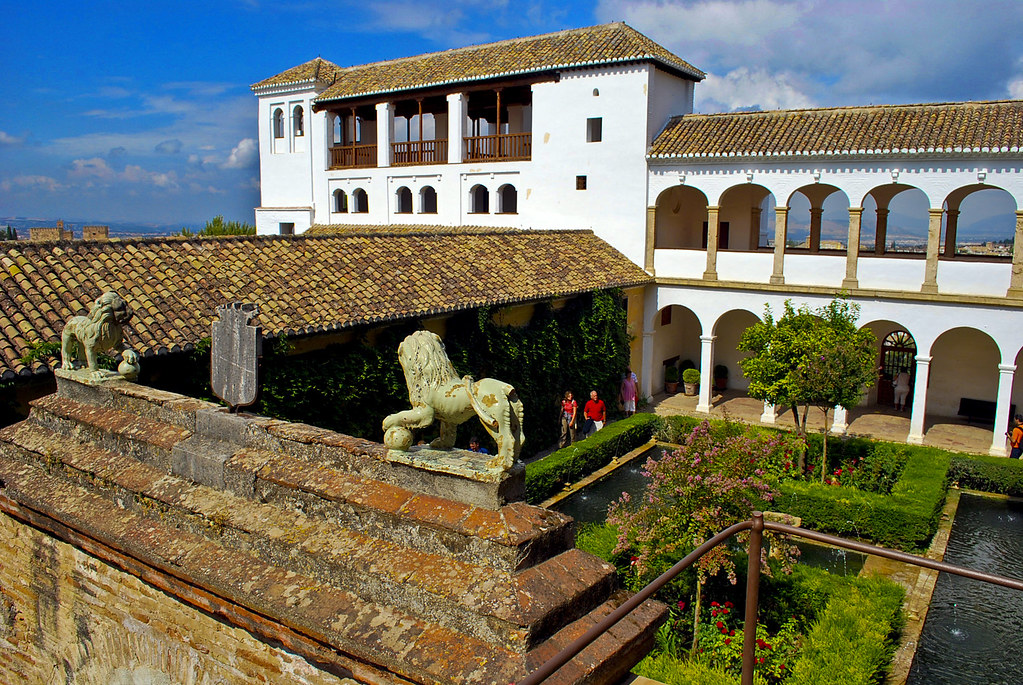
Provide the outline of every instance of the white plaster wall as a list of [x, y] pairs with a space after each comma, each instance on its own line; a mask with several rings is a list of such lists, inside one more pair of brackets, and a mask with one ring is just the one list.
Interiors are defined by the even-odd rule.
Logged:
[[706, 254], [705, 250], [681, 249], [657, 249], [654, 253], [654, 268], [657, 276], [667, 278], [701, 278], [706, 268]]
[[698, 367], [700, 363], [700, 336], [702, 331], [699, 321], [692, 311], [684, 307], [673, 307], [671, 323], [666, 326], [661, 326], [661, 311], [655, 311], [653, 328], [655, 333], [653, 352], [653, 368], [649, 371], [654, 393], [663, 392], [663, 361], [676, 356], [680, 357], [679, 361], [690, 360]]
[[924, 281], [926, 262], [924, 258], [890, 258], [865, 255], [861, 252], [857, 265], [857, 279], [860, 287], [866, 289], [877, 289], [915, 291], [919, 291]]
[[294, 234], [297, 235], [306, 231], [311, 225], [313, 217], [312, 208], [256, 208], [255, 217], [257, 228], [257, 233], [263, 235], [280, 235], [280, 223], [294, 223]]
[[[653, 68], [646, 65], [629, 65], [613, 68], [566, 70], [558, 83], [540, 83], [533, 86], [533, 157], [527, 184], [530, 200], [527, 223], [539, 227], [562, 228], [590, 228], [637, 264], [642, 264], [645, 244], [646, 162], [648, 115], [648, 98]], [[586, 120], [591, 117], [602, 117], [602, 142], [586, 143]], [[587, 176], [587, 190], [576, 190], [576, 176]], [[600, 96], [592, 95], [596, 87]]]
[[745, 377], [739, 364], [740, 359], [747, 357], [750, 353], [738, 351], [737, 347], [740, 338], [745, 329], [759, 321], [759, 317], [754, 311], [760, 312], [763, 307], [757, 307], [755, 302], [751, 299], [744, 304], [740, 299], [735, 302], [736, 306], [749, 305], [748, 310], [736, 310], [725, 313], [715, 322], [714, 331], [715, 338], [714, 345], [714, 365], [724, 364], [729, 370], [727, 388], [744, 390], [749, 387], [749, 381]]
[[717, 270], [718, 280], [760, 283], [768, 283], [773, 270], [773, 252], [744, 252], [718, 251], [717, 256]]
[[939, 261], [937, 277], [938, 288], [940, 293], [1004, 296], [1009, 286], [1011, 274], [1011, 263], [1003, 263], [953, 261]]
[[658, 69], [652, 69], [649, 88], [647, 127], [647, 142], [651, 144], [664, 128], [670, 118], [674, 116], [692, 113], [694, 102], [695, 83], [667, 73]]
[[932, 349], [932, 357], [927, 398], [927, 415], [932, 416], [955, 416], [958, 410], [960, 399], [964, 397], [994, 402], [997, 396], [999, 354], [996, 346], [990, 338], [974, 329], [959, 328], [946, 332], [938, 340]]
[[785, 254], [784, 259], [784, 275], [786, 284], [814, 285], [821, 286], [840, 287], [845, 275], [846, 255], [839, 256], [816, 254]]

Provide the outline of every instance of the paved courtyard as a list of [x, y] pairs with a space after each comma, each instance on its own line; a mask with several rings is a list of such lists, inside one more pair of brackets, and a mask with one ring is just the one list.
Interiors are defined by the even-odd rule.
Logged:
[[[928, 416], [925, 425], [924, 445], [945, 449], [978, 454], [988, 454], [992, 437], [990, 426], [969, 424], [960, 417]], [[899, 412], [890, 407], [856, 407], [848, 412], [848, 435], [868, 437], [897, 442], [904, 442], [909, 431], [909, 411]], [[748, 396], [741, 390], [726, 390], [713, 392], [711, 417], [731, 419], [759, 425], [764, 403]], [[680, 393], [675, 395], [657, 394], [645, 409], [661, 415], [687, 414], [699, 417], [707, 415], [696, 411], [697, 397]], [[808, 415], [808, 430], [819, 431], [823, 428], [822, 412], [812, 407]], [[778, 415], [775, 426], [782, 428], [792, 428], [794, 424], [791, 411]]]

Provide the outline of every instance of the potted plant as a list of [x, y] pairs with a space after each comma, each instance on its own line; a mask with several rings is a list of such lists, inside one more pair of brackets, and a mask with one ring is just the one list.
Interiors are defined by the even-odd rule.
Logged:
[[698, 369], [694, 368], [689, 368], [683, 371], [682, 378], [684, 385], [684, 390], [686, 395], [695, 395], [700, 382], [700, 373]]
[[722, 364], [719, 364], [714, 367], [713, 374], [715, 385], [715, 389], [720, 390], [725, 390], [727, 386], [728, 372], [728, 367]]
[[678, 368], [673, 365], [669, 365], [665, 367], [664, 376], [664, 380], [665, 392], [669, 394], [675, 394], [677, 391], [679, 380], [679, 373]]

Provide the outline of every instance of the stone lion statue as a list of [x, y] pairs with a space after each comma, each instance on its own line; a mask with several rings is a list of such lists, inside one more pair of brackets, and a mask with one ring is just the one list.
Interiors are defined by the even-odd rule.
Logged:
[[524, 441], [522, 405], [513, 386], [488, 377], [475, 382], [471, 377], [458, 378], [439, 337], [429, 331], [418, 331], [405, 338], [398, 348], [398, 357], [406, 378], [412, 409], [390, 415], [384, 419], [385, 445], [392, 449], [407, 450], [411, 442], [411, 429], [428, 427], [436, 420], [440, 422], [440, 436], [431, 443], [431, 448], [450, 449], [454, 444], [457, 426], [476, 415], [497, 444], [498, 453], [488, 466], [509, 469], [519, 455]]
[[76, 363], [85, 358], [85, 368], [94, 374], [99, 371], [97, 363], [98, 354], [121, 346], [123, 333], [122, 329], [132, 318], [133, 313], [120, 296], [113, 292], [105, 292], [96, 300], [87, 316], [75, 316], [68, 320], [62, 332], [61, 365], [64, 370], [72, 370]]

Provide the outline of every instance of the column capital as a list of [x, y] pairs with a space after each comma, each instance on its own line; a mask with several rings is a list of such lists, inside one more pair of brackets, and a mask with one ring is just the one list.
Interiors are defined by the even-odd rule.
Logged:
[[1001, 374], [1010, 374], [1014, 373], [1016, 369], [1016, 365], [1010, 364], [999, 364], [998, 369]]
[[879, 216], [887, 217], [889, 215], [890, 211], [887, 207], [881, 208], [883, 207], [878, 207], [876, 210], [876, 214]]
[[716, 336], [712, 335], [701, 335], [700, 338], [701, 342], [705, 343], [709, 343], [713, 342], [716, 338]]
[[1023, 210], [1016, 210], [1015, 213], [1017, 219], [1023, 219]]
[[929, 216], [937, 216], [939, 217], [943, 215], [945, 211], [943, 208], [928, 208], [928, 212]]
[[854, 215], [861, 216], [864, 210], [862, 207], [850, 207], [848, 210], [851, 216]]
[[708, 205], [707, 208], [708, 211], [712, 211], [717, 212], [721, 209], [719, 205]]
[[787, 206], [775, 206], [775, 213], [779, 215], [787, 215], [790, 208]]
[[811, 216], [816, 215], [821, 215], [823, 212], [823, 207], [812, 207], [811, 206], [810, 211]]
[[933, 358], [932, 356], [916, 355], [915, 360], [918, 365], [925, 365], [923, 366], [929, 365]]
[[642, 337], [645, 338], [653, 338], [655, 335], [655, 331], [648, 331], [644, 330], [642, 333]]

